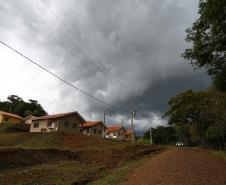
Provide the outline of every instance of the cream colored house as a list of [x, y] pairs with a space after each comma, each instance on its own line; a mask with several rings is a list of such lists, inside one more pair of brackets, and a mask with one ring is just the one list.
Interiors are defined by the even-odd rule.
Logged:
[[24, 117], [24, 120], [23, 120], [25, 124], [29, 124], [30, 126], [32, 124], [32, 120], [37, 117], [31, 115], [29, 117], [28, 115], [25, 119]]
[[30, 132], [45, 132], [64, 131], [74, 131], [79, 132], [80, 126], [81, 123], [82, 125], [85, 121], [85, 119], [77, 112], [71, 112], [67, 113], [55, 114], [51, 115], [33, 118], [32, 121], [30, 129]]
[[108, 138], [116, 139], [121, 140], [125, 139], [125, 130], [123, 126], [111, 126], [110, 128], [109, 126], [105, 132], [105, 137]]
[[91, 135], [95, 136], [104, 137], [105, 133], [104, 135], [106, 127], [102, 121], [89, 121], [85, 122], [86, 123], [80, 125], [80, 129], [81, 133], [85, 134], [86, 135]]
[[3, 123], [19, 123], [23, 121], [23, 118], [17, 115], [11, 113], [0, 111], [0, 124]]

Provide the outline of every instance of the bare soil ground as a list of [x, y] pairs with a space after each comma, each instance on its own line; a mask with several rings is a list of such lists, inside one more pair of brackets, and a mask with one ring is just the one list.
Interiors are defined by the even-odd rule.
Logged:
[[73, 185], [83, 185], [89, 182], [97, 179], [105, 172], [121, 165], [127, 161], [139, 159], [148, 154], [155, 153], [161, 150], [160, 147], [141, 144], [133, 144], [129, 142], [112, 141], [96, 137], [82, 135], [78, 133], [21, 133], [17, 132], [13, 133], [4, 132], [0, 132], [0, 185]]
[[217, 156], [207, 151], [195, 149], [183, 148], [172, 148], [150, 159], [146, 163], [139, 167], [133, 170], [126, 178], [125, 182], [122, 183], [122, 185], [226, 185], [226, 162], [224, 159]]

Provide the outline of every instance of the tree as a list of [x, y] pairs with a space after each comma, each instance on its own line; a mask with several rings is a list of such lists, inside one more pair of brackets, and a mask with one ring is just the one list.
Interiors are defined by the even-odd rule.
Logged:
[[219, 148], [217, 149], [225, 148], [226, 121], [226, 93], [219, 92], [214, 90], [213, 88], [209, 88], [207, 91], [203, 91], [195, 92], [191, 90], [186, 91], [181, 93], [174, 97], [173, 96], [169, 102], [170, 109], [164, 114], [169, 117], [169, 124], [174, 126], [177, 133], [177, 137], [188, 144], [197, 144], [206, 147]]
[[[153, 142], [154, 144], [163, 145], [168, 145], [174, 143], [175, 143], [176, 139], [176, 133], [174, 127], [170, 126], [159, 126], [156, 128], [152, 128], [152, 134]], [[150, 138], [150, 131], [147, 131], [146, 133], [145, 131], [144, 138], [149, 140]]]
[[10, 95], [9, 97], [8, 95], [7, 101], [0, 102], [0, 110], [12, 113], [19, 115], [23, 117], [26, 117], [30, 115], [39, 116], [43, 116], [47, 114], [46, 112], [40, 104], [35, 100], [31, 100], [31, 99], [27, 102], [26, 103], [23, 99], [16, 95]]
[[192, 44], [192, 48], [186, 49], [182, 55], [184, 58], [189, 60], [192, 65], [196, 68], [200, 68], [205, 67], [208, 73], [214, 80], [214, 84], [218, 90], [222, 91], [226, 91], [226, 0], [199, 0], [199, 12], [200, 16], [193, 25], [192, 27], [186, 30], [187, 34], [186, 41]]

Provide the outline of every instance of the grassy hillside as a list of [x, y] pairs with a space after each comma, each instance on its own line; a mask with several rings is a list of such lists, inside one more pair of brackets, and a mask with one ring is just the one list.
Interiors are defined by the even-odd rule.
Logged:
[[0, 184], [14, 185], [43, 184], [41, 185], [54, 184], [58, 185], [81, 184], [85, 184], [98, 178], [104, 173], [112, 168], [120, 166], [127, 161], [138, 159], [147, 154], [160, 151], [159, 148], [148, 145], [138, 144], [134, 144], [127, 142], [113, 141], [100, 138], [82, 135], [78, 133], [65, 133], [61, 132], [49, 133], [39, 133], [17, 132], [11, 129], [9, 129], [10, 125], [0, 125]]

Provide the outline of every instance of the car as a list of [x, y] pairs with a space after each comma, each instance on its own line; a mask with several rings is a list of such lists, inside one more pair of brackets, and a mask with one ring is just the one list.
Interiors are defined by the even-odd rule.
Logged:
[[183, 147], [184, 146], [183, 142], [177, 142], [176, 145], [178, 147]]

